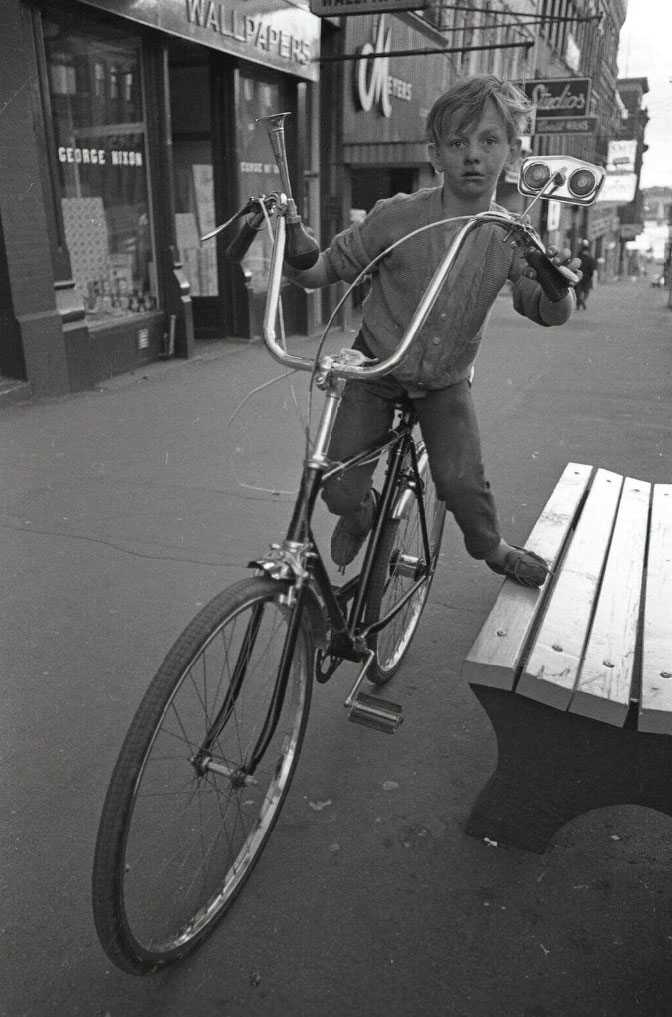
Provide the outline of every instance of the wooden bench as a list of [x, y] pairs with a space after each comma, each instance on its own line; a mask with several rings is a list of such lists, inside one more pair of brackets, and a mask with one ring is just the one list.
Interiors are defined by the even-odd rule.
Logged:
[[568, 464], [525, 545], [547, 559], [554, 572], [541, 590], [529, 590], [507, 579], [464, 664], [463, 672], [490, 719], [497, 737], [498, 759], [496, 770], [478, 796], [467, 823], [467, 833], [533, 851], [544, 851], [555, 832], [572, 817], [602, 806], [627, 803], [647, 806], [672, 816], [672, 660], [672, 485], [653, 485], [585, 465]]

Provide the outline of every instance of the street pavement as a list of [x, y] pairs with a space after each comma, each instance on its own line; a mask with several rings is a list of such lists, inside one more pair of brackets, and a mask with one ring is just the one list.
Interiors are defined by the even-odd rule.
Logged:
[[[198, 952], [173, 970], [146, 980], [114, 970], [98, 945], [92, 921], [89, 882], [98, 818], [111, 768], [134, 710], [167, 649], [201, 604], [246, 572], [246, 562], [284, 534], [301, 458], [305, 377], [280, 381], [242, 399], [283, 372], [259, 345], [201, 345], [194, 360], [163, 362], [110, 381], [94, 392], [0, 407], [2, 749], [0, 1016], [5, 1017], [473, 1017], [668, 1017], [672, 1012], [672, 821], [638, 807], [597, 810], [566, 825], [543, 856], [489, 845], [463, 834], [464, 819], [495, 761], [495, 739], [486, 717], [460, 675], [460, 666], [499, 589], [498, 577], [467, 557], [450, 519], [437, 575], [418, 636], [388, 696], [404, 704], [406, 722], [392, 738], [346, 722], [342, 705], [352, 670], [315, 689], [309, 731], [297, 778], [268, 850], [230, 915]], [[642, 281], [601, 286], [566, 328], [543, 330], [516, 316], [505, 296], [495, 304], [474, 384], [486, 459], [507, 539], [523, 542], [567, 461], [591, 463], [649, 481], [672, 481], [672, 316], [665, 295]], [[320, 509], [316, 536], [326, 539], [332, 523]], [[313, 349], [313, 340], [297, 339], [296, 352]]]

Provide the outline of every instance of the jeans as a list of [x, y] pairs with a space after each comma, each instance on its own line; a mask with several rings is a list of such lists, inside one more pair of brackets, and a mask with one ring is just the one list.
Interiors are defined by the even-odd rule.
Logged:
[[[501, 537], [495, 503], [483, 469], [480, 438], [469, 382], [465, 380], [447, 388], [429, 391], [421, 398], [412, 400], [427, 449], [431, 474], [439, 497], [453, 515], [462, 532], [467, 551], [474, 559], [486, 559], [495, 552]], [[394, 403], [407, 394], [403, 388], [390, 376], [374, 382], [347, 382], [329, 445], [329, 458], [334, 462], [342, 461], [383, 439], [394, 422]], [[369, 494], [376, 463], [368, 463], [345, 471], [325, 484], [322, 495], [330, 511], [347, 519], [353, 532], [370, 526], [371, 502]]]

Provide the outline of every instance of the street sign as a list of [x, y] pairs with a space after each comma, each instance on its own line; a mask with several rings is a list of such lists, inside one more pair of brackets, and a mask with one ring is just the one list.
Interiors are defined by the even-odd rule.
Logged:
[[587, 113], [589, 106], [591, 83], [591, 78], [552, 78], [534, 80], [522, 82], [520, 86], [535, 107], [538, 118], [573, 117], [582, 117]]
[[597, 127], [597, 116], [575, 117], [543, 117], [537, 116], [535, 128], [536, 135], [567, 134], [586, 134], [595, 132]]
[[428, 5], [428, 0], [310, 0], [310, 9], [313, 14], [322, 17], [359, 15], [386, 12], [392, 12], [410, 10], [424, 10]]
[[635, 172], [635, 168], [637, 151], [637, 139], [620, 139], [609, 141], [608, 146], [607, 172], [618, 174]]
[[597, 126], [597, 117], [586, 115], [590, 105], [591, 78], [564, 78], [538, 79], [517, 83], [533, 105], [536, 114], [534, 128], [534, 135], [570, 134], [586, 134], [594, 132]]

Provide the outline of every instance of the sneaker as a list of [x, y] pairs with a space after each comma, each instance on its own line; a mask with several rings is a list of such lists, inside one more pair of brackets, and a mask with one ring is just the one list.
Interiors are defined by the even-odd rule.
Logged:
[[354, 560], [372, 528], [376, 513], [379, 497], [378, 493], [372, 489], [366, 503], [352, 515], [340, 517], [333, 531], [331, 541], [331, 555], [333, 562], [342, 569]]
[[526, 549], [513, 545], [511, 550], [507, 554], [502, 565], [486, 562], [489, 568], [498, 575], [503, 575], [521, 585], [527, 587], [537, 588], [543, 585], [550, 572], [548, 565], [539, 555]]

